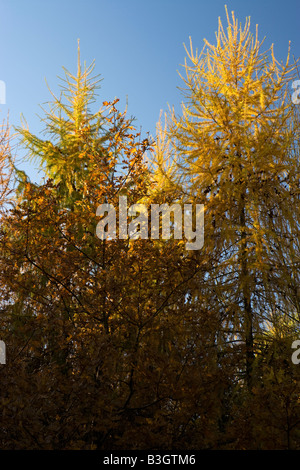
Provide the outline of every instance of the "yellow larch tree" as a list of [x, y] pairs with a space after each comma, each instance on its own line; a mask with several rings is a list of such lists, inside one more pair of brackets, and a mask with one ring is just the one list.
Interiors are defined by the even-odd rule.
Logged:
[[[205, 204], [205, 236], [204, 251], [218, 254], [205, 286], [199, 286], [198, 290], [208, 289], [212, 303], [218, 306], [225, 336], [243, 345], [244, 366], [242, 375], [250, 392], [254, 384], [255, 335], [263, 326], [274, 306], [280, 303], [276, 284], [271, 282], [274, 271], [279, 279], [281, 271], [283, 276], [285, 260], [280, 257], [278, 249], [287, 246], [287, 237], [297, 239], [299, 232], [299, 195], [298, 154], [296, 150], [299, 144], [299, 122], [295, 117], [295, 107], [292, 102], [290, 93], [295, 65], [289, 65], [289, 55], [282, 65], [275, 58], [272, 46], [268, 51], [262, 51], [262, 43], [258, 38], [258, 29], [254, 36], [250, 30], [250, 18], [246, 20], [244, 27], [239, 24], [233, 12], [231, 18], [226, 9], [228, 27], [225, 31], [220, 18], [215, 46], [206, 41], [201, 52], [194, 50], [191, 40], [185, 65], [182, 112], [179, 116], [173, 111], [166, 115], [166, 131], [159, 122], [155, 180], [160, 188], [165, 188], [183, 199]], [[296, 266], [295, 256], [291, 261]]]

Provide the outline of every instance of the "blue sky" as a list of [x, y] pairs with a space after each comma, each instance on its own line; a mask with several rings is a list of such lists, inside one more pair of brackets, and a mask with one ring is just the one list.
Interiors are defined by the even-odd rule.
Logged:
[[[80, 39], [81, 57], [88, 65], [95, 59], [95, 73], [100, 74], [103, 79], [99, 93], [99, 108], [103, 101], [119, 97], [119, 107], [123, 110], [128, 99], [128, 114], [136, 118], [136, 124], [145, 133], [154, 134], [160, 111], [166, 111], [169, 104], [179, 111], [181, 96], [178, 88], [182, 83], [178, 74], [185, 59], [184, 43], [188, 45], [190, 35], [195, 47], [203, 48], [203, 37], [213, 43], [219, 15], [226, 22], [224, 4], [233, 12], [242, 24], [247, 16], [251, 16], [251, 29], [255, 33], [255, 24], [259, 25], [259, 38], [266, 36], [265, 49], [273, 43], [277, 60], [285, 60], [290, 40], [292, 53], [298, 58], [300, 54], [299, 26], [300, 10], [300, 0], [254, 0], [250, 2], [242, 0], [150, 0], [52, 0], [48, 2], [40, 0], [0, 0], [0, 79], [6, 83], [6, 104], [0, 104], [1, 118], [5, 118], [9, 112], [11, 126], [20, 125], [20, 114], [24, 115], [32, 132], [39, 133], [43, 128], [37, 115], [41, 113], [40, 105], [51, 99], [45, 80], [54, 92], [58, 92], [59, 76], [63, 76], [62, 66], [75, 73], [77, 62], [77, 39]], [[34, 168], [26, 163], [24, 167], [33, 180], [37, 180], [38, 176]]]

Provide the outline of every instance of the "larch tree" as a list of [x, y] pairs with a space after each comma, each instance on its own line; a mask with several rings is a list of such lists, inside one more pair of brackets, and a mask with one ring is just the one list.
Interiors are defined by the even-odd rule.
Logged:
[[88, 67], [82, 67], [80, 59], [80, 50], [78, 42], [78, 55], [77, 74], [73, 74], [64, 68], [65, 77], [61, 79], [61, 93], [58, 98], [50, 89], [53, 99], [49, 104], [49, 110], [43, 109], [44, 116], [40, 119], [44, 126], [44, 139], [31, 133], [26, 122], [17, 129], [21, 138], [21, 143], [28, 152], [27, 157], [30, 161], [36, 162], [47, 178], [52, 180], [62, 198], [64, 206], [68, 205], [73, 209], [75, 201], [83, 200], [86, 195], [87, 178], [91, 178], [94, 168], [101, 168], [103, 186], [104, 178], [108, 186], [113, 180], [120, 155], [117, 150], [117, 143], [121, 141], [122, 134], [130, 135], [131, 123], [124, 113], [117, 112], [115, 105], [118, 101], [110, 102], [105, 101], [101, 109], [93, 111], [97, 97], [97, 90], [101, 81], [99, 77], [92, 74], [95, 66], [94, 62]]
[[[289, 56], [283, 65], [274, 58], [273, 47], [263, 52], [257, 29], [254, 37], [250, 31], [250, 18], [242, 28], [233, 14], [231, 19], [226, 9], [228, 26], [225, 30], [220, 19], [215, 45], [206, 42], [200, 53], [194, 50], [191, 42], [185, 67], [183, 94], [182, 115], [178, 116], [172, 110], [166, 117], [166, 131], [164, 135], [161, 123], [156, 156], [156, 179], [159, 185], [183, 200], [191, 200], [205, 204], [205, 244], [202, 252], [216, 252], [215, 261], [205, 284], [199, 287], [199, 291], [209, 289], [211, 302], [219, 309], [224, 339], [244, 345], [244, 366], [241, 371], [250, 392], [254, 386], [255, 338], [276, 307], [282, 308], [283, 296], [278, 297], [278, 279], [287, 279], [286, 270], [289, 270], [290, 279], [294, 279], [299, 261], [295, 250], [299, 233], [299, 175], [298, 171], [299, 127], [290, 93], [295, 65], [289, 65]], [[288, 240], [294, 240], [294, 247], [287, 252]], [[198, 293], [194, 292], [196, 302]]]

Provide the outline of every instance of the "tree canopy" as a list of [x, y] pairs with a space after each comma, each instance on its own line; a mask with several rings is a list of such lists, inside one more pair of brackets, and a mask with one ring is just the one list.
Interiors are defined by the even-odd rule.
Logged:
[[[49, 109], [43, 111], [44, 135], [34, 136], [26, 122], [17, 131], [30, 160], [38, 163], [46, 178], [36, 185], [13, 165], [8, 127], [2, 127], [0, 145], [0, 313], [0, 339], [6, 343], [7, 363], [0, 366], [1, 392], [0, 448], [5, 449], [87, 449], [91, 450], [136, 449], [166, 450], [185, 449], [300, 449], [299, 365], [292, 363], [292, 343], [299, 338], [300, 293], [299, 198], [299, 112], [291, 97], [291, 82], [296, 76], [296, 63], [278, 63], [272, 49], [264, 52], [257, 33], [251, 34], [249, 17], [243, 28], [227, 11], [227, 30], [220, 20], [215, 44], [204, 43], [202, 51], [187, 49], [181, 114], [170, 111], [157, 123], [157, 134], [152, 138], [137, 131], [133, 120], [117, 108], [119, 100], [103, 101], [98, 112], [93, 110], [98, 101], [99, 76], [93, 76], [94, 66], [82, 67], [78, 45], [77, 74], [65, 70], [59, 98], [53, 94]], [[118, 215], [120, 195], [126, 195], [129, 205], [142, 203], [150, 215], [152, 204], [204, 204], [204, 246], [199, 250], [186, 250], [184, 240], [175, 237], [148, 239], [127, 236], [101, 239], [97, 236], [97, 207], [105, 202], [114, 206]], [[135, 218], [127, 212], [127, 223]], [[170, 230], [176, 225], [171, 215]]]

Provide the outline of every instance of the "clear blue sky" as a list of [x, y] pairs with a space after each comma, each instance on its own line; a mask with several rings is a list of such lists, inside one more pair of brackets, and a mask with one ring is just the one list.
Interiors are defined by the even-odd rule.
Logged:
[[[20, 125], [20, 113], [23, 113], [32, 132], [38, 133], [43, 129], [37, 115], [41, 113], [39, 105], [51, 99], [45, 80], [54, 92], [58, 91], [58, 76], [63, 76], [62, 66], [75, 73], [77, 61], [77, 39], [80, 39], [82, 61], [86, 61], [88, 66], [95, 58], [95, 73], [100, 74], [103, 79], [99, 97], [99, 108], [104, 100], [120, 98], [119, 106], [123, 111], [128, 97], [128, 111], [130, 116], [135, 116], [137, 126], [154, 135], [160, 111], [166, 111], [169, 103], [178, 110], [181, 97], [178, 87], [181, 83], [178, 73], [184, 60], [185, 54], [183, 43], [188, 44], [190, 35], [195, 47], [202, 48], [204, 37], [213, 43], [219, 15], [226, 22], [224, 7], [226, 3], [229, 11], [234, 10], [236, 16], [242, 24], [247, 16], [251, 16], [251, 29], [255, 33], [255, 24], [259, 25], [260, 40], [266, 35], [265, 49], [273, 43], [277, 60], [285, 60], [290, 40], [292, 44], [292, 53], [298, 58], [300, 54], [299, 28], [300, 24], [300, 0], [226, 0], [50, 0], [0, 0], [0, 79], [6, 83], [6, 104], [0, 104], [2, 120], [9, 113], [11, 125]], [[33, 168], [26, 165], [26, 171], [35, 180], [37, 176]]]

